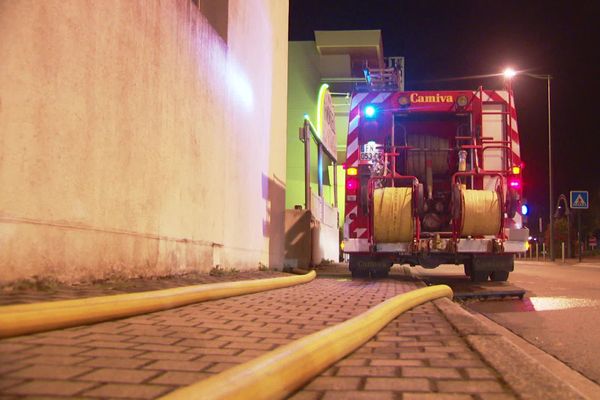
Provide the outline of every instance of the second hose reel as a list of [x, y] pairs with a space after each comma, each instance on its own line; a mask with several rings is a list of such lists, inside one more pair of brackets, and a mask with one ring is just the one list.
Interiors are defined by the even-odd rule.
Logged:
[[452, 191], [452, 218], [455, 220], [459, 236], [471, 236], [475, 237], [480, 236], [496, 235], [500, 232], [503, 212], [502, 207], [501, 195], [498, 191], [488, 190], [479, 190], [465, 189], [458, 185], [454, 185]]

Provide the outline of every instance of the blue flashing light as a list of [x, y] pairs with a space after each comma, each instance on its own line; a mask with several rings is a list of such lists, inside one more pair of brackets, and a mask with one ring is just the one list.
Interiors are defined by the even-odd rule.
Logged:
[[527, 204], [522, 204], [521, 207], [521, 213], [523, 216], [527, 216], [529, 212], [529, 208]]
[[365, 107], [364, 112], [364, 113], [367, 118], [372, 118], [375, 116], [376, 112], [376, 108], [373, 105], [369, 105]]

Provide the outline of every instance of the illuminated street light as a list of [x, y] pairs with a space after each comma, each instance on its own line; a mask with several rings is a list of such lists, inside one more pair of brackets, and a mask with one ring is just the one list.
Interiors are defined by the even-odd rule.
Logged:
[[511, 68], [506, 68], [503, 73], [504, 77], [510, 82], [512, 78], [518, 74], [527, 76], [535, 79], [546, 80], [547, 82], [547, 101], [548, 123], [548, 154], [549, 162], [548, 160], [549, 174], [549, 219], [550, 239], [549, 248], [551, 261], [555, 261], [553, 248], [554, 244], [553, 202], [552, 167], [552, 151], [551, 128], [551, 86], [550, 84], [552, 76], [548, 74], [535, 74], [522, 71], [518, 72]]
[[517, 74], [515, 70], [511, 68], [506, 68], [503, 73], [503, 74], [506, 79], [510, 79], [512, 78]]

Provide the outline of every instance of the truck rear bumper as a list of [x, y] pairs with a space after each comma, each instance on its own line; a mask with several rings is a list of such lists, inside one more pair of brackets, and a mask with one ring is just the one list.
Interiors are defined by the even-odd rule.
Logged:
[[368, 239], [364, 239], [350, 238], [343, 241], [344, 245], [343, 250], [346, 253], [364, 253], [370, 251]]
[[522, 253], [527, 251], [527, 242], [513, 241], [508, 241], [504, 242], [504, 252], [509, 253]]
[[515, 240], [500, 241], [491, 238], [489, 239], [462, 239], [454, 242], [450, 239], [443, 239], [436, 241], [429, 239], [421, 239], [418, 245], [410, 242], [394, 243], [377, 243], [371, 251], [368, 239], [344, 239], [344, 253], [364, 253], [397, 254], [407, 255], [444, 253], [463, 254], [482, 254], [503, 253], [512, 254], [525, 252], [527, 249], [527, 241]]

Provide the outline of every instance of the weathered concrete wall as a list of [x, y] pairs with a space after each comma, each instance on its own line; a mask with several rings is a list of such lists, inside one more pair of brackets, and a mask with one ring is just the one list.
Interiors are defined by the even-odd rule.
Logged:
[[216, 264], [239, 269], [257, 268], [259, 262], [279, 267], [283, 260], [285, 185], [288, 1], [276, 0], [229, 0], [226, 35], [219, 35], [191, 0], [161, 1], [0, 1], [0, 243], [0, 282], [39, 275], [70, 281], [111, 276], [144, 276], [208, 270]]

